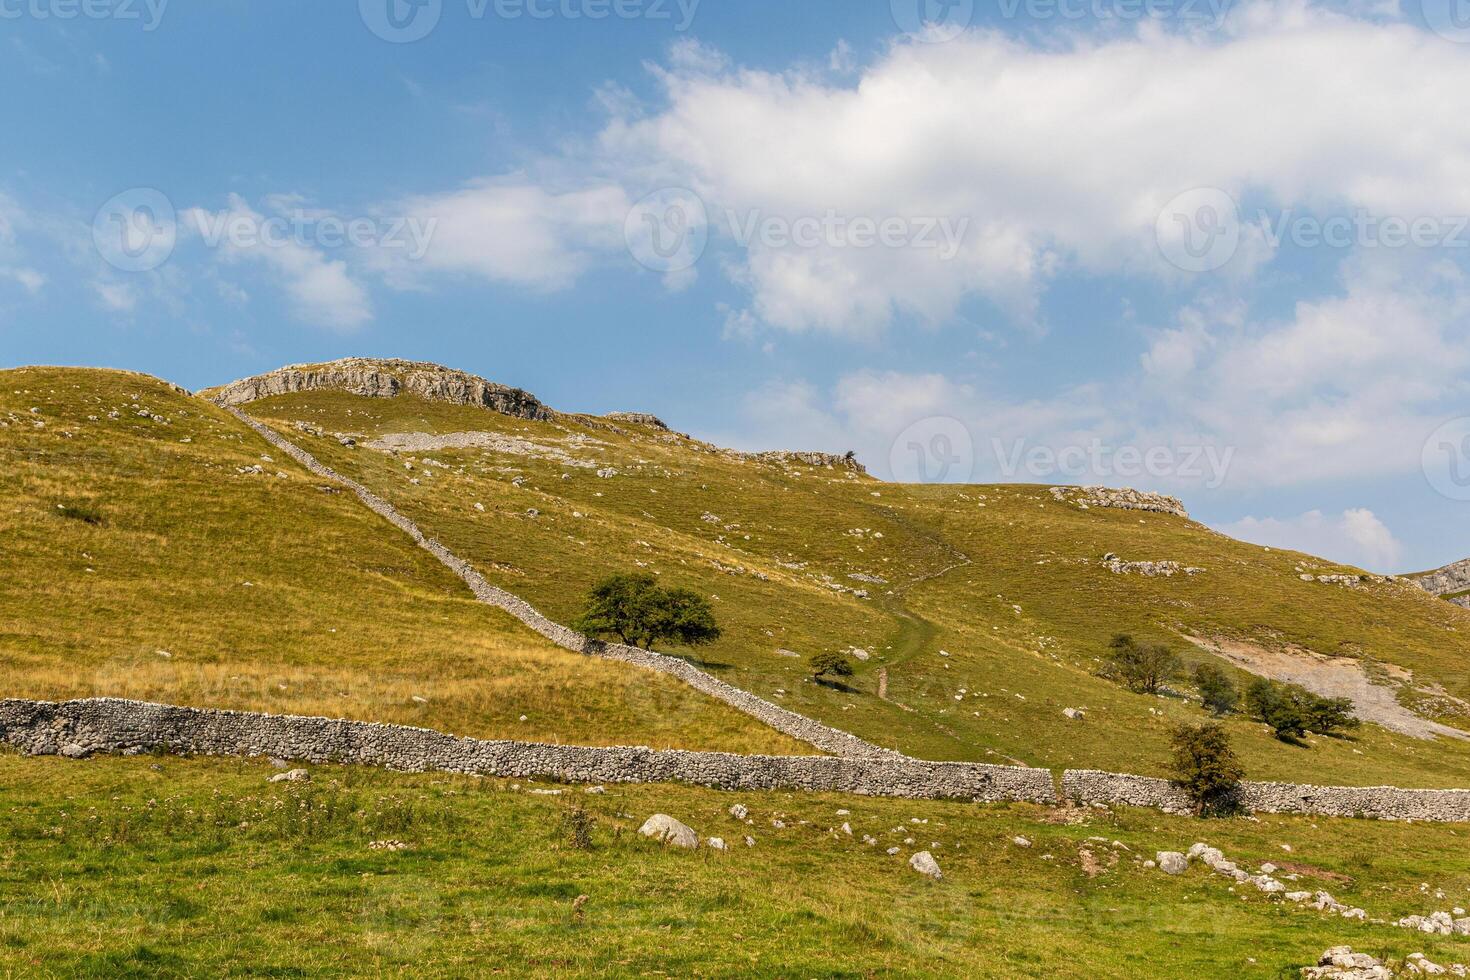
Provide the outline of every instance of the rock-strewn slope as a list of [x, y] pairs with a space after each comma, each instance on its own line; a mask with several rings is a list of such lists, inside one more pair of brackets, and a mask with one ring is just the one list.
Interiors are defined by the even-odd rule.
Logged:
[[405, 392], [430, 400], [483, 407], [500, 413], [526, 419], [544, 421], [552, 419], [556, 413], [526, 391], [498, 384], [472, 374], [430, 363], [391, 359], [348, 358], [321, 364], [289, 366], [200, 393], [221, 405], [237, 406], [277, 395], [316, 390], [338, 390], [366, 397], [391, 398]]

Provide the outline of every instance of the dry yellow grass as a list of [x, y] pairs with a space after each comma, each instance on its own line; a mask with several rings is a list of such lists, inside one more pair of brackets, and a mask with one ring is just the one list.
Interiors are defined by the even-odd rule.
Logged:
[[482, 737], [788, 753], [812, 750], [666, 677], [561, 651], [473, 597], [448, 571], [348, 495], [324, 484], [286, 459], [273, 459], [271, 447], [229, 415], [151, 378], [119, 372], [61, 369], [0, 371], [0, 530], [7, 586], [0, 590], [0, 693], [52, 699], [106, 694], [193, 705], [311, 714], [413, 724]]

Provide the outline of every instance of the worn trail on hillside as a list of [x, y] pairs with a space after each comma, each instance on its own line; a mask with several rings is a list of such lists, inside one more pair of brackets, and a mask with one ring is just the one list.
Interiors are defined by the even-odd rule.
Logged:
[[716, 678], [681, 659], [625, 645], [595, 640], [545, 617], [526, 601], [491, 584], [476, 570], [435, 539], [427, 537], [412, 520], [363, 485], [334, 471], [273, 429], [233, 405], [221, 406], [273, 445], [314, 474], [350, 489], [367, 507], [404, 532], [459, 577], [481, 601], [505, 611], [557, 645], [574, 652], [616, 660], [668, 674], [786, 734], [832, 754], [847, 757], [901, 757], [899, 753], [878, 747], [853, 735], [781, 707]]

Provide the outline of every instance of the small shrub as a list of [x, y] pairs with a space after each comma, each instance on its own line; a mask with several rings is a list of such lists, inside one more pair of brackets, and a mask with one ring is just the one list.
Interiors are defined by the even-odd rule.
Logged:
[[1217, 724], [1208, 723], [1197, 726], [1185, 725], [1175, 730], [1172, 736], [1174, 782], [1188, 794], [1200, 816], [1226, 815], [1239, 809], [1239, 788], [1244, 772], [1223, 728]]
[[592, 840], [591, 833], [594, 821], [582, 806], [575, 809], [565, 812], [562, 817], [563, 830], [568, 842], [574, 849], [587, 850], [592, 847]]
[[105, 522], [104, 517], [100, 512], [85, 506], [57, 504], [58, 514], [69, 519], [76, 520], [94, 526], [102, 526]]
[[590, 636], [613, 635], [626, 644], [646, 648], [665, 640], [691, 646], [706, 644], [719, 638], [721, 634], [708, 601], [702, 596], [688, 589], [661, 587], [652, 574], [615, 574], [601, 581], [590, 591], [584, 612], [572, 627]]
[[1183, 666], [1178, 656], [1162, 644], [1137, 641], [1127, 634], [1118, 634], [1112, 640], [1102, 676], [1120, 683], [1135, 693], [1154, 694], [1159, 692], [1167, 682], [1180, 676]]
[[849, 677], [853, 675], [854, 669], [851, 661], [846, 655], [836, 652], [820, 652], [809, 658], [809, 664], [814, 678], [820, 678], [824, 676]]
[[1236, 688], [1227, 675], [1217, 666], [1207, 663], [1196, 665], [1193, 678], [1201, 697], [1203, 706], [1217, 717], [1227, 714], [1234, 710], [1238, 702], [1239, 696]]

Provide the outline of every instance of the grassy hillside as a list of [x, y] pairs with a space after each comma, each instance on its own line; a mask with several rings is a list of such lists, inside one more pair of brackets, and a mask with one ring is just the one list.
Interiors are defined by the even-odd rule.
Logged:
[[[1400, 960], [1418, 950], [1440, 963], [1470, 961], [1470, 941], [1343, 919], [1263, 896], [1195, 865], [1178, 879], [1142, 866], [1156, 851], [1208, 840], [1246, 868], [1271, 860], [1303, 890], [1322, 889], [1384, 921], [1467, 903], [1470, 881], [1463, 828], [1263, 816], [1259, 821], [1202, 822], [1139, 811], [1066, 811], [791, 794], [734, 794], [674, 786], [609, 787], [603, 795], [495, 780], [316, 766], [311, 783], [268, 785], [265, 762], [134, 758], [73, 762], [0, 756], [0, 974], [78, 977], [269, 975], [540, 975], [1134, 977], [1284, 977], [1339, 943]], [[667, 850], [634, 833], [653, 812], [665, 812], [735, 845], [728, 852]], [[935, 854], [945, 878], [931, 882], [908, 869], [908, 856], [921, 847]], [[581, 808], [590, 817], [590, 849], [573, 847], [566, 820]], [[735, 801], [750, 807], [749, 825], [727, 815]], [[410, 846], [397, 852], [369, 846], [391, 839]]]
[[[533, 422], [416, 398], [366, 399], [333, 391], [276, 396], [248, 407], [327, 462], [376, 489], [499, 584], [564, 620], [574, 616], [589, 585], [608, 572], [642, 568], [711, 596], [727, 635], [698, 660], [734, 683], [873, 740], [922, 757], [1101, 767], [1161, 774], [1170, 725], [1204, 715], [1185, 699], [1136, 696], [1094, 676], [1109, 638], [1119, 630], [1168, 640], [1193, 660], [1212, 658], [1183, 638], [1238, 642], [1270, 652], [1311, 651], [1359, 663], [1391, 705], [1395, 696], [1452, 725], [1464, 725], [1470, 614], [1405, 584], [1369, 583], [1355, 588], [1301, 578], [1349, 571], [1307, 556], [1236, 542], [1180, 517], [1060, 503], [1043, 486], [890, 486], [840, 468], [757, 462], [649, 426], [579, 417]], [[1355, 739], [1313, 739], [1310, 748], [1283, 746], [1255, 723], [1236, 717], [1226, 720], [1253, 776], [1351, 784], [1470, 785], [1470, 742], [1416, 739], [1368, 724]], [[796, 656], [854, 647], [872, 654], [845, 688], [813, 684]], [[392, 433], [492, 433], [501, 441], [464, 448], [372, 449], [363, 444]], [[1129, 560], [1174, 560], [1206, 569], [1199, 575], [1158, 578], [1112, 573], [1099, 561], [1107, 551]], [[879, 668], [889, 671], [889, 700], [875, 696]], [[1064, 718], [1063, 707], [1085, 708], [1084, 722]], [[344, 447], [332, 433], [352, 433], [359, 445]]]
[[119, 372], [24, 368], [0, 373], [0, 532], [8, 586], [0, 591], [0, 666], [4, 695], [49, 698], [116, 695], [185, 704], [338, 716], [421, 725], [464, 734], [594, 744], [625, 744], [800, 753], [803, 746], [663, 676], [568, 654], [479, 602], [443, 567], [345, 493], [309, 475], [224, 411], [150, 378]]

